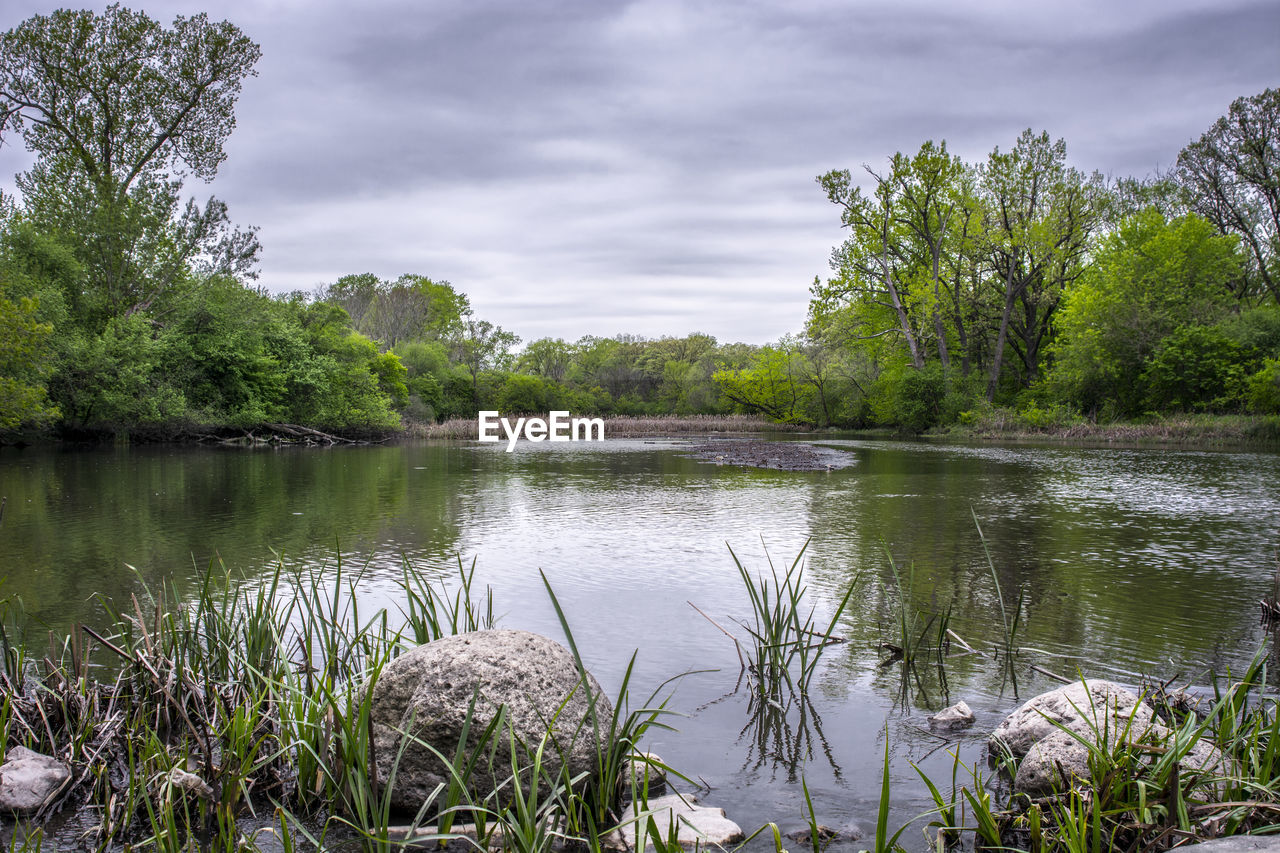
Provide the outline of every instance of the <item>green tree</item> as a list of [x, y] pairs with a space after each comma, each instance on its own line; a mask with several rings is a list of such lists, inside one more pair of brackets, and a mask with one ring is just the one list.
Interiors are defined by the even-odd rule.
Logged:
[[1002, 377], [1006, 348], [1011, 348], [1019, 359], [1021, 387], [1028, 387], [1040, 377], [1042, 356], [1049, 341], [1053, 316], [1066, 290], [1083, 273], [1091, 236], [1100, 220], [1102, 187], [1100, 176], [1088, 177], [1066, 165], [1066, 146], [1064, 140], [1051, 141], [1048, 133], [1034, 134], [1028, 128], [1009, 152], [993, 151], [983, 169], [980, 184], [991, 219], [985, 239], [1001, 304], [986, 394], [988, 402], [993, 400]]
[[38, 302], [27, 296], [18, 297], [16, 302], [8, 297], [6, 282], [0, 277], [0, 433], [15, 430], [23, 426], [34, 426], [48, 422], [58, 415], [57, 407], [50, 404], [44, 382], [48, 372], [45, 359], [53, 326], [37, 319]]
[[460, 331], [454, 339], [454, 350], [458, 362], [465, 367], [471, 377], [473, 402], [478, 406], [480, 401], [479, 376], [482, 371], [509, 367], [510, 350], [520, 342], [520, 337], [484, 320], [468, 319], [463, 323]]
[[811, 369], [806, 363], [804, 353], [784, 341], [778, 346], [766, 346], [760, 349], [749, 367], [738, 369], [723, 368], [715, 373], [714, 378], [719, 385], [723, 396], [748, 412], [761, 413], [774, 420], [791, 423], [813, 423], [814, 388], [805, 378]]
[[1258, 95], [1238, 98], [1201, 138], [1185, 147], [1178, 157], [1176, 176], [1191, 194], [1194, 209], [1225, 232], [1239, 235], [1247, 251], [1249, 275], [1239, 281], [1243, 286], [1234, 291], [1238, 297], [1249, 298], [1257, 291], [1267, 292], [1280, 303], [1280, 89], [1268, 89]]
[[[1183, 327], [1212, 325], [1224, 316], [1232, 303], [1232, 284], [1242, 272], [1237, 237], [1220, 235], [1210, 222], [1193, 214], [1169, 221], [1154, 207], [1127, 219], [1120, 229], [1103, 240], [1094, 263], [1076, 287], [1067, 296], [1057, 319], [1058, 335], [1054, 380], [1065, 395], [1087, 412], [1096, 412], [1108, 400], [1115, 404], [1121, 414], [1137, 414], [1148, 395], [1143, 376], [1149, 362], [1168, 338]], [[1153, 377], [1169, 378], [1173, 352]]]
[[64, 235], [84, 267], [91, 316], [83, 318], [102, 330], [108, 318], [147, 310], [183, 280], [188, 272], [248, 274], [259, 249], [253, 233], [231, 229], [224, 204], [212, 198], [203, 208], [193, 202], [180, 206], [181, 174], [210, 180], [225, 157], [223, 145], [234, 125], [233, 108], [244, 78], [252, 74], [260, 49], [229, 22], [211, 23], [205, 14], [176, 18], [171, 29], [116, 4], [102, 12], [61, 10], [32, 18], [0, 36], [0, 142], [12, 131], [20, 134], [38, 163], [17, 180], [32, 220], [45, 231]]

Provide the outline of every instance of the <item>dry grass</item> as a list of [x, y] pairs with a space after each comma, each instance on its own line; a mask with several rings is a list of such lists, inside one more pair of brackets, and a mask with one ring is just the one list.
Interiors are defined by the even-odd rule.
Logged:
[[[699, 415], [685, 416], [665, 415], [661, 416], [613, 416], [604, 418], [606, 437], [643, 437], [719, 433], [753, 433], [769, 431], [802, 431], [799, 426], [775, 423], [755, 415]], [[461, 440], [476, 440], [478, 433], [478, 421], [474, 418], [456, 418], [440, 423], [412, 423], [406, 425], [405, 435], [414, 438]]]

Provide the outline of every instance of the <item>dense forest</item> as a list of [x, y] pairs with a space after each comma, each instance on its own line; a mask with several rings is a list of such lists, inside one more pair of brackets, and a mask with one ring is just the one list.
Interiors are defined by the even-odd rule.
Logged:
[[625, 335], [527, 341], [476, 316], [462, 289], [418, 273], [387, 281], [371, 273], [348, 274], [310, 293], [273, 294], [256, 285], [257, 234], [234, 226], [222, 201], [184, 201], [184, 178], [212, 179], [222, 161], [242, 81], [253, 73], [260, 49], [233, 25], [198, 15], [164, 25], [114, 5], [102, 13], [63, 11], [33, 18], [0, 37], [0, 144], [23, 143], [36, 157], [35, 167], [17, 176], [18, 198], [0, 197], [0, 441], [34, 435], [162, 437], [227, 433], [273, 424], [298, 424], [351, 434], [389, 433], [409, 423], [473, 416], [479, 408], [519, 414], [563, 408], [579, 414], [700, 414], [752, 412], [790, 423], [919, 431], [1005, 413], [1031, 428], [1182, 412], [1280, 414], [1280, 89], [1240, 98], [1180, 155], [1168, 175], [1112, 180], [1070, 166], [1064, 142], [1029, 130], [982, 162], [966, 163], [933, 140], [855, 172], [837, 169], [817, 178], [848, 236], [831, 254], [831, 277], [814, 279], [804, 331], [765, 346], [720, 342], [704, 334], [648, 339]]

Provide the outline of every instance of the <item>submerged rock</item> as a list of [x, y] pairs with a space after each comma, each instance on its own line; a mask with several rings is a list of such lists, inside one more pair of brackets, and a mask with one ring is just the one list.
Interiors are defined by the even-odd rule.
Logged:
[[17, 745], [7, 751], [4, 763], [0, 767], [0, 810], [21, 816], [33, 814], [54, 799], [71, 778], [71, 771], [66, 765], [50, 757]]
[[962, 700], [928, 718], [931, 725], [938, 728], [947, 729], [960, 729], [972, 726], [975, 721], [975, 716], [967, 703]]
[[[684, 847], [705, 849], [712, 846], [724, 846], [742, 841], [745, 837], [739, 825], [727, 818], [723, 809], [699, 805], [697, 797], [687, 794], [673, 794], [648, 800], [647, 808], [639, 814], [651, 813], [660, 834], [665, 838], [671, 826], [676, 828], [678, 843]], [[626, 849], [637, 850], [655, 847], [646, 836], [647, 817], [636, 818], [637, 812], [630, 808], [622, 819], [629, 822], [619, 829]]]
[[[483, 796], [493, 791], [512, 774], [511, 737], [516, 738], [515, 760], [521, 768], [528, 768], [545, 736], [548, 740], [541, 756], [543, 777], [558, 778], [564, 757], [570, 778], [594, 772], [598, 744], [589, 715], [589, 699], [576, 663], [569, 649], [541, 635], [515, 630], [490, 630], [442, 638], [417, 648], [387, 664], [373, 688], [372, 721], [376, 773], [379, 784], [386, 785], [394, 766], [393, 807], [415, 813], [439, 785], [449, 783], [448, 769], [431, 750], [412, 740], [404, 742], [405, 732], [451, 758], [456, 751], [473, 701], [468, 750], [474, 750], [484, 729], [505, 709], [507, 723], [496, 733], [497, 753], [494, 762], [480, 761], [467, 785]], [[596, 680], [586, 675], [601, 727], [607, 727], [613, 708]], [[530, 783], [527, 772], [521, 786], [527, 791]]]

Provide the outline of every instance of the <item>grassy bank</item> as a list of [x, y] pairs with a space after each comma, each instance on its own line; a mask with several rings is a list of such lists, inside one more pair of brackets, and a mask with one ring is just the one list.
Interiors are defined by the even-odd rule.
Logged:
[[[757, 415], [669, 415], [665, 416], [612, 416], [603, 418], [605, 438], [636, 437], [661, 437], [721, 433], [794, 432], [803, 430], [795, 425], [775, 423]], [[478, 433], [478, 421], [474, 418], [456, 418], [440, 423], [406, 423], [405, 435], [412, 438], [463, 440], [476, 440]]]
[[[628, 714], [626, 678], [611, 715], [590, 713], [590, 724], [601, 733], [595, 783], [547, 772], [538, 761], [518, 767], [512, 757], [495, 790], [479, 790], [470, 781], [477, 763], [517, 755], [512, 727], [500, 718], [474, 724], [485, 729], [469, 752], [461, 745], [427, 745], [452, 777], [412, 815], [393, 813], [389, 785], [379, 788], [372, 742], [372, 689], [385, 665], [405, 651], [444, 636], [492, 626], [491, 595], [471, 588], [472, 571], [459, 564], [458, 576], [447, 586], [405, 564], [395, 610], [362, 611], [357, 590], [363, 578], [340, 565], [291, 570], [278, 563], [273, 574], [252, 583], [233, 582], [223, 571], [209, 571], [192, 597], [143, 590], [120, 608], [104, 600], [109, 618], [104, 629], [80, 626], [58, 641], [27, 620], [18, 601], [0, 601], [0, 743], [7, 751], [19, 745], [62, 761], [71, 771], [71, 779], [32, 816], [9, 825], [4, 850], [34, 850], [69, 843], [68, 832], [87, 850], [236, 851], [315, 849], [377, 851], [453, 841], [537, 853], [572, 837], [599, 849], [599, 836], [624, 821], [623, 797], [634, 798], [620, 771], [640, 737], [664, 712], [652, 696]], [[521, 742], [519, 754], [541, 756], [559, 743], [548, 733], [540, 744]], [[46, 821], [73, 823], [46, 840]], [[451, 825], [469, 824], [470, 841]], [[584, 677], [590, 708], [597, 705]], [[437, 827], [422, 831], [428, 816]]]
[[1280, 416], [1244, 415], [1171, 415], [1127, 422], [1096, 423], [1058, 412], [1035, 409], [1021, 412], [1009, 409], [997, 409], [989, 412], [973, 414], [953, 426], [932, 431], [927, 434], [966, 440], [1025, 441], [1044, 441], [1109, 444], [1139, 444], [1212, 447], [1216, 446], [1269, 447], [1280, 446]]

